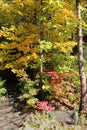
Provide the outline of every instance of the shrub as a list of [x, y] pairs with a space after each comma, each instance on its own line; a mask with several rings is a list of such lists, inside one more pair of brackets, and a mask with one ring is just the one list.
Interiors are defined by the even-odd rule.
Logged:
[[26, 130], [26, 126], [28, 128], [34, 128], [31, 130], [55, 130], [55, 126], [57, 130], [58, 130], [58, 124], [59, 123], [55, 122], [55, 118], [52, 117], [44, 113], [41, 113], [37, 112], [36, 114], [32, 114], [31, 117], [28, 118], [24, 124], [24, 129], [22, 130]]
[[51, 92], [51, 99], [54, 99], [60, 101], [60, 103], [62, 103], [66, 105], [67, 107], [72, 108], [77, 107], [79, 102], [80, 90], [79, 85], [80, 87], [79, 82], [79, 78], [77, 77], [76, 76], [74, 73], [68, 72], [60, 74], [57, 74], [57, 72], [53, 70], [48, 70], [50, 71], [46, 71], [46, 73], [49, 77], [50, 75], [50, 86], [52, 89], [50, 90], [54, 92]]
[[83, 113], [80, 113], [79, 120], [78, 119], [78, 124], [84, 126], [86, 124], [87, 126], [87, 122], [86, 118], [87, 118], [85, 113], [81, 112]]
[[42, 110], [49, 111], [50, 110], [51, 111], [55, 110], [55, 106], [54, 108], [50, 103], [47, 102], [49, 101], [38, 101], [37, 103], [36, 101], [37, 108], [38, 110]]
[[5, 82], [7, 81], [3, 80], [2, 79], [1, 77], [0, 80], [0, 99], [7, 91], [5, 87]]
[[59, 123], [56, 119], [55, 117], [48, 115], [50, 114], [35, 112], [37, 113], [32, 114], [28, 117], [24, 123], [24, 125], [19, 129], [22, 130], [82, 130], [81, 127], [81, 126], [67, 125], [65, 123], [63, 124], [64, 123]]
[[37, 95], [38, 90], [34, 87], [38, 84], [34, 81], [32, 81], [26, 77], [22, 77], [23, 78], [20, 78], [18, 87], [19, 85], [20, 89], [20, 90], [22, 94], [20, 95], [20, 99], [24, 100], [26, 103], [27, 107], [30, 107], [35, 108], [36, 107], [35, 103], [39, 100], [36, 98], [35, 99], [35, 95]]

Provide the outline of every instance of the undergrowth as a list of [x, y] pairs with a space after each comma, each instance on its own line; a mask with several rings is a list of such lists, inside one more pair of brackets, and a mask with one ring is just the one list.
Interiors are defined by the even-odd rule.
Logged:
[[1, 77], [0, 80], [0, 99], [7, 91], [5, 87], [5, 82], [7, 81], [3, 80], [2, 79]]
[[56, 121], [55, 117], [49, 115], [45, 113], [41, 113], [37, 112], [35, 114], [31, 114], [29, 118], [27, 118], [24, 124], [20, 129], [21, 130], [82, 130], [82, 127], [79, 125], [75, 125], [77, 126], [73, 125], [68, 125], [64, 123], [60, 123], [57, 121]]

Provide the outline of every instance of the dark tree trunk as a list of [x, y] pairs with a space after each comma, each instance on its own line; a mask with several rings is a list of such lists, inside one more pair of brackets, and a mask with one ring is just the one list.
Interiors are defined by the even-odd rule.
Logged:
[[80, 21], [78, 27], [78, 52], [79, 50], [78, 55], [78, 59], [79, 69], [80, 81], [81, 91], [80, 100], [79, 111], [85, 111], [87, 108], [87, 100], [86, 102], [87, 98], [87, 94], [86, 79], [84, 70], [83, 57], [83, 44], [82, 29], [81, 14], [80, 3], [81, 5], [81, 0], [76, 0], [76, 4], [77, 12], [78, 20]]

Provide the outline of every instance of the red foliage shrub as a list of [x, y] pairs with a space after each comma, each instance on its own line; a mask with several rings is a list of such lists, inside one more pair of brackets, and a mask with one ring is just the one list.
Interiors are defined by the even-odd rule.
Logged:
[[59, 77], [56, 71], [52, 70], [50, 71], [46, 71], [46, 75], [47, 73], [50, 77], [51, 76], [52, 79], [58, 79]]
[[48, 110], [52, 111], [55, 110], [55, 106], [54, 108], [48, 101], [40, 101], [36, 102], [37, 109], [39, 110], [43, 110], [50, 111]]
[[59, 75], [58, 73], [57, 75], [57, 72], [53, 70], [49, 70], [49, 71], [44, 72], [51, 78], [50, 81], [51, 86], [53, 87], [54, 95], [52, 95], [53, 97], [53, 99], [57, 99], [61, 101], [60, 102], [65, 104], [70, 107], [72, 107], [72, 103], [69, 101], [68, 97], [68, 93], [71, 94], [69, 93], [73, 94], [74, 92], [74, 86], [75, 88], [74, 83], [70, 82], [71, 81], [65, 80], [69, 77], [73, 77], [75, 75], [72, 73], [68, 73], [70, 72], [63, 73]]

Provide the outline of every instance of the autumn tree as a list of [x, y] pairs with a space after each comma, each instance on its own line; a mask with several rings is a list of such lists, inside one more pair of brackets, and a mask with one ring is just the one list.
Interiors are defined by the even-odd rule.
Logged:
[[[2, 70], [5, 69], [11, 68], [11, 70], [19, 76], [24, 75], [26, 75], [26, 69], [30, 66], [35, 67], [35, 64], [38, 68], [42, 61], [41, 60], [41, 59], [46, 61], [47, 63], [47, 51], [49, 52], [50, 51], [58, 48], [58, 49], [61, 53], [63, 52], [65, 53], [71, 51], [72, 51], [73, 46], [77, 43], [70, 41], [73, 30], [73, 27], [72, 29], [70, 28], [74, 26], [73, 19], [73, 11], [71, 7], [68, 2], [54, 1], [45, 1], [43, 0], [43, 4], [41, 7], [41, 1], [35, 1], [33, 0], [29, 1], [25, 0], [23, 1], [13, 0], [12, 2], [8, 2], [5, 0], [1, 2], [1, 9], [0, 13], [1, 19], [0, 18], [1, 28], [0, 32], [1, 42], [1, 47], [0, 45], [1, 50], [0, 53], [1, 57], [0, 59], [1, 63], [0, 67]], [[43, 28], [44, 25], [44, 36], [42, 36]], [[40, 54], [39, 56], [39, 51], [41, 54], [43, 50], [44, 54], [45, 55]], [[63, 10], [61, 9], [66, 8]], [[61, 17], [61, 19], [58, 18]], [[32, 11], [32, 16], [31, 14]]]
[[26, 71], [28, 68], [34, 71], [36, 69], [37, 69], [37, 73], [32, 80], [38, 79], [40, 82], [40, 86], [42, 90], [42, 85], [45, 84], [43, 78], [44, 74], [44, 70], [49, 69], [55, 69], [58, 73], [71, 72], [74, 70], [72, 66], [72, 62], [74, 62], [74, 56], [71, 56], [72, 48], [77, 44], [71, 34], [75, 35], [76, 33], [77, 20], [75, 16], [74, 15], [74, 6], [72, 5], [70, 0], [62, 0], [64, 1], [56, 0], [25, 0], [21, 1], [17, 0], [11, 0], [13, 1], [9, 2], [6, 0], [1, 0], [0, 3], [0, 18], [1, 16], [0, 23], [0, 70], [10, 69], [14, 73], [19, 77], [27, 76], [31, 78], [32, 72], [31, 70], [27, 75]]

